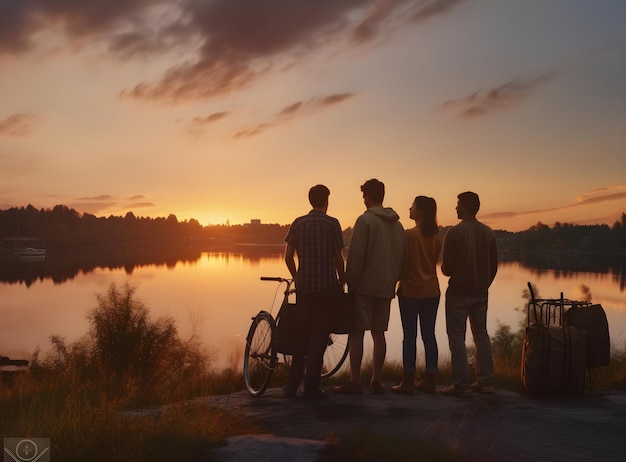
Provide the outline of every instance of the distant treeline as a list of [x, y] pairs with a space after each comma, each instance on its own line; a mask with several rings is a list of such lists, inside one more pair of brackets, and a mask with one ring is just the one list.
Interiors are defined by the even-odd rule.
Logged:
[[25, 207], [0, 210], [0, 236], [2, 240], [18, 238], [34, 238], [43, 242], [46, 248], [81, 247], [95, 248], [110, 247], [121, 247], [133, 244], [157, 244], [165, 246], [188, 245], [208, 246], [213, 245], [227, 245], [235, 243], [270, 244], [283, 242], [288, 229], [288, 225], [268, 224], [222, 225], [203, 226], [195, 219], [179, 221], [175, 215], [171, 214], [166, 218], [137, 217], [130, 211], [124, 216], [97, 217], [88, 213], [80, 213], [63, 205], [58, 205], [51, 209], [37, 209], [30, 205]]
[[558, 252], [575, 251], [597, 253], [626, 253], [626, 214], [622, 213], [621, 221], [617, 221], [611, 226], [605, 224], [597, 225], [576, 225], [556, 222], [552, 228], [540, 222], [524, 231], [517, 232], [497, 231], [499, 249], [511, 251], [531, 251]]
[[[0, 237], [4, 241], [19, 238], [33, 238], [42, 241], [46, 248], [81, 247], [97, 248], [108, 247], [119, 247], [140, 243], [166, 245], [194, 245], [205, 248], [236, 244], [282, 244], [290, 225], [252, 223], [239, 225], [215, 225], [203, 226], [195, 219], [179, 221], [172, 213], [166, 218], [137, 217], [130, 211], [124, 216], [97, 217], [88, 213], [80, 213], [63, 205], [58, 205], [51, 209], [37, 209], [30, 205], [25, 207], [0, 210]], [[504, 251], [545, 251], [626, 252], [626, 214], [622, 214], [621, 219], [612, 225], [577, 225], [557, 223], [551, 227], [540, 222], [524, 231], [513, 232], [496, 230], [500, 249]], [[344, 230], [344, 239], [348, 244], [352, 231], [350, 227]], [[449, 228], [441, 228], [443, 235]]]

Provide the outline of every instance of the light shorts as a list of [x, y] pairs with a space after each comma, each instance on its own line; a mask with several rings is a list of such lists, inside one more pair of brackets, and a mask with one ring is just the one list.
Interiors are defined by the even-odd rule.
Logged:
[[354, 326], [356, 331], [364, 331], [368, 330], [375, 331], [387, 331], [390, 314], [390, 306], [391, 300], [385, 298], [373, 297], [356, 293], [355, 298], [356, 309], [355, 316], [355, 324]]

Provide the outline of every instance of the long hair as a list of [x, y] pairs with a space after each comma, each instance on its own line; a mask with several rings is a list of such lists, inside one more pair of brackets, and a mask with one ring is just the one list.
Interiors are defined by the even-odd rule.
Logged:
[[414, 205], [421, 213], [419, 222], [422, 236], [427, 237], [433, 236], [439, 232], [436, 215], [437, 209], [436, 201], [432, 197], [422, 196], [417, 196], [414, 201]]

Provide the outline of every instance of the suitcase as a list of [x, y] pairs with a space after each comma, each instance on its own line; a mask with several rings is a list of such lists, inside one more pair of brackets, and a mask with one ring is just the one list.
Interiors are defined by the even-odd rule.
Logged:
[[530, 396], [536, 398], [550, 396], [582, 396], [585, 392], [586, 338], [585, 331], [576, 327], [570, 326], [565, 327], [549, 326], [535, 323], [526, 328], [522, 353], [522, 383]]
[[585, 372], [587, 365], [587, 336], [584, 330], [566, 322], [565, 307], [589, 305], [583, 302], [575, 302], [564, 299], [562, 293], [560, 299], [535, 299], [531, 284], [527, 283], [531, 293], [527, 311], [527, 324], [522, 351], [522, 367], [521, 374], [522, 384], [530, 396], [535, 398], [551, 396], [580, 396], [585, 394], [586, 385]]
[[569, 326], [574, 326], [586, 332], [587, 350], [586, 368], [589, 369], [598, 367], [608, 365], [610, 361], [610, 340], [608, 324], [606, 314], [602, 306], [598, 304], [592, 305], [583, 304], [579, 305], [574, 305], [565, 312], [564, 321], [564, 325]]

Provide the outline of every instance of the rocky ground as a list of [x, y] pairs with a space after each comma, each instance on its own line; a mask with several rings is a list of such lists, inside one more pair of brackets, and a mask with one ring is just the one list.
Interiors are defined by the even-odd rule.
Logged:
[[389, 392], [383, 395], [373, 395], [366, 390], [361, 396], [330, 395], [327, 400], [307, 401], [300, 399], [284, 400], [279, 389], [270, 389], [262, 397], [254, 398], [243, 392], [206, 398], [212, 405], [253, 419], [269, 430], [267, 435], [242, 436], [228, 439], [226, 445], [213, 451], [209, 459], [218, 462], [286, 460], [315, 461], [332, 436], [340, 436], [354, 430], [365, 429], [370, 432], [426, 440], [453, 450], [464, 460], [510, 462], [552, 461], [557, 462], [626, 461], [626, 392], [594, 392], [585, 397], [563, 400], [536, 400], [512, 391], [500, 390], [491, 395], [473, 393], [466, 397], [448, 397], [437, 395], [417, 394], [413, 396], [400, 396]]

